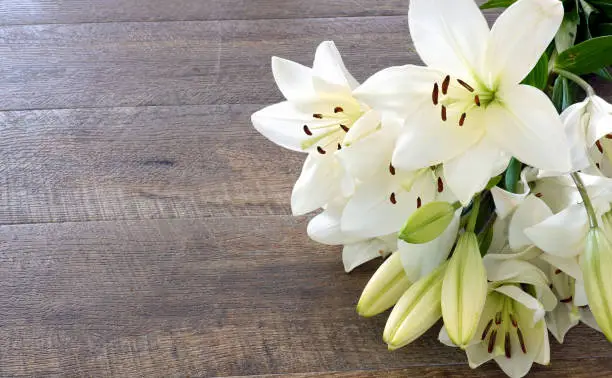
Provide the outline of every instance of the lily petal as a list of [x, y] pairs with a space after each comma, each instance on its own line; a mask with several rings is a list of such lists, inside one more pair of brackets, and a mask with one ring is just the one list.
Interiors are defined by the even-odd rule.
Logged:
[[[433, 104], [427, 104], [422, 107], [409, 121], [397, 142], [392, 159], [394, 165], [405, 170], [413, 170], [436, 165], [456, 157], [478, 143], [484, 131], [481, 127], [471, 127], [467, 124], [463, 127], [451, 127], [440, 119], [439, 112], [433, 109]], [[473, 111], [470, 115], [478, 116], [477, 112]]]
[[517, 286], [509, 285], [505, 285], [499, 287], [494, 290], [507, 296], [513, 299], [523, 305], [531, 314], [531, 325], [532, 327], [538, 322], [543, 319], [545, 315], [545, 311], [541, 303], [537, 299], [526, 293]]
[[316, 94], [313, 86], [312, 73], [312, 69], [292, 61], [277, 57], [272, 57], [272, 70], [274, 78], [279, 89], [286, 99], [292, 101], [301, 101], [316, 98]]
[[582, 204], [577, 204], [569, 207], [557, 214], [534, 226], [527, 228], [524, 232], [534, 244], [547, 253], [563, 257], [570, 257], [579, 255], [584, 248], [584, 243], [588, 228], [587, 214]]
[[335, 198], [343, 196], [343, 181], [344, 171], [334, 155], [319, 155], [309, 154], [304, 164], [301, 174], [293, 188], [291, 200], [291, 204], [293, 215], [302, 215], [318, 209], [322, 207], [330, 201]]
[[570, 307], [564, 303], [559, 303], [554, 310], [546, 314], [546, 324], [551, 333], [559, 343], [564, 343], [564, 338], [568, 331], [579, 323], [580, 315], [572, 315]]
[[488, 127], [487, 131], [496, 142], [500, 146], [523, 162], [540, 169], [562, 172], [567, 172], [570, 168], [570, 159], [568, 151], [567, 142], [559, 116], [550, 100], [543, 92], [533, 87], [525, 85], [518, 85], [499, 93], [500, 102], [494, 102], [487, 107]]
[[378, 257], [384, 257], [388, 255], [392, 252], [384, 242], [380, 239], [368, 239], [364, 241], [345, 245], [342, 254], [342, 258], [345, 271], [348, 273], [357, 267], [365, 263]]
[[598, 96], [592, 96], [590, 99], [590, 110], [591, 118], [588, 129], [587, 138], [587, 146], [593, 146], [597, 140], [612, 132], [612, 104], [610, 104]]
[[318, 47], [315, 56], [313, 67], [314, 82], [317, 93], [322, 94], [331, 92], [334, 93], [340, 92], [349, 95], [352, 90], [356, 88], [359, 84], [356, 79], [352, 76], [346, 68], [337, 47], [333, 41], [324, 41]]
[[525, 200], [517, 209], [510, 220], [508, 237], [510, 246], [512, 250], [518, 250], [532, 244], [531, 240], [525, 235], [524, 230], [527, 228], [539, 223], [540, 223], [554, 214], [545, 203], [534, 195], [530, 195]]
[[499, 78], [503, 84], [518, 84], [530, 72], [554, 37], [563, 19], [564, 11], [562, 3], [557, 0], [519, 0], [503, 12], [492, 27], [486, 58], [486, 65], [491, 71], [492, 78]]
[[344, 207], [344, 201], [341, 203], [332, 203], [328, 205], [326, 210], [321, 213], [310, 220], [307, 227], [307, 233], [310, 238], [315, 241], [323, 244], [334, 245], [355, 243], [363, 240], [363, 238], [345, 233], [341, 231], [340, 222], [342, 211]]
[[422, 60], [429, 66], [443, 71], [456, 77], [470, 79], [473, 71], [478, 68], [489, 36], [489, 30], [486, 20], [474, 0], [411, 0], [408, 15], [410, 33], [416, 49]]
[[500, 149], [485, 135], [479, 142], [463, 153], [452, 159], [444, 164], [444, 173], [451, 190], [464, 205], [468, 204], [471, 200], [474, 194], [482, 190], [494, 174], [494, 170], [501, 158], [506, 161], [505, 167], [510, 158], [504, 155]]
[[444, 74], [436, 70], [426, 67], [411, 65], [405, 65], [386, 68], [376, 73], [368, 79], [352, 93], [353, 95], [375, 109], [385, 112], [391, 112], [404, 119], [417, 111], [420, 107], [426, 103], [431, 103], [431, 95], [433, 88], [433, 84], [441, 78]]

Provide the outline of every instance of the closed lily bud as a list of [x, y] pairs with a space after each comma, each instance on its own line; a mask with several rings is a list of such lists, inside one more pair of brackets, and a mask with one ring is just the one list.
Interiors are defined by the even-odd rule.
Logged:
[[604, 233], [600, 228], [592, 228], [587, 235], [585, 251], [581, 261], [585, 287], [590, 308], [598, 324], [602, 331], [606, 336], [608, 340], [612, 342], [612, 282], [609, 277], [612, 271], [612, 245]]
[[409, 218], [399, 233], [398, 238], [408, 243], [417, 244], [421, 244], [429, 242], [435, 239], [443, 233], [449, 225], [453, 219], [455, 211], [460, 207], [459, 203], [452, 204], [447, 202], [432, 202], [418, 208]]
[[408, 279], [401, 261], [400, 254], [396, 252], [391, 255], [378, 269], [367, 284], [361, 296], [357, 305], [357, 311], [361, 316], [368, 317], [374, 316], [383, 312], [394, 305], [406, 290], [410, 287], [411, 283]]
[[415, 283], [404, 293], [395, 306], [388, 319], [383, 334], [383, 338], [391, 351], [402, 347], [410, 343], [419, 337], [435, 324], [441, 318], [441, 310], [440, 306], [442, 282], [447, 263], [446, 262], [427, 275], [420, 279]]
[[465, 232], [458, 241], [445, 273], [442, 286], [442, 298], [441, 306], [443, 319], [450, 339], [457, 345], [463, 348], [471, 341], [477, 329], [479, 321], [487, 297], [487, 280], [485, 268], [481, 258], [477, 236], [472, 232]]

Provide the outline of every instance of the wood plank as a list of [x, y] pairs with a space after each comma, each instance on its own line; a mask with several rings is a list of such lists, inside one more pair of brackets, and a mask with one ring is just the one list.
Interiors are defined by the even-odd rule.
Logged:
[[331, 19], [126, 23], [63, 25], [11, 26], [0, 27], [0, 89], [0, 109], [7, 110], [160, 105], [215, 104], [252, 104], [273, 103], [282, 99], [271, 75], [270, 56], [277, 55], [311, 65], [316, 47], [322, 40], [335, 39], [345, 57], [348, 67], [362, 80], [386, 66], [418, 62], [418, 58], [410, 46], [405, 15], [380, 18], [375, 17]]
[[338, 0], [331, 2], [324, 0], [301, 1], [297, 0], [225, 0], [221, 1], [205, 0], [70, 0], [38, 0], [34, 2], [18, 0], [3, 0], [0, 6], [0, 24], [85, 23], [93, 22], [158, 21], [216, 20], [237, 19], [271, 19], [333, 17], [376, 16], [403, 15], [407, 13], [408, 0], [371, 0], [367, 1], [347, 0]]
[[[388, 352], [381, 340], [385, 316], [361, 320], [355, 313], [354, 306], [361, 289], [376, 266], [371, 264], [350, 275], [343, 274], [338, 249], [314, 244], [305, 237], [305, 218], [273, 217], [214, 218], [206, 220], [174, 220], [99, 222], [0, 226], [0, 362], [0, 376], [141, 376], [145, 377], [246, 375], [251, 374], [285, 374], [310, 372], [408, 369], [432, 364], [443, 365], [465, 363], [465, 357], [456, 349], [443, 346], [436, 340], [437, 328], [410, 346], [394, 353]], [[585, 358], [602, 358], [593, 362], [601, 371], [612, 355], [612, 350], [604, 337], [584, 327], [570, 331], [565, 346], [552, 345], [553, 364]]]
[[299, 174], [305, 155], [280, 148], [259, 135], [250, 124], [250, 115], [260, 105], [228, 106], [213, 106], [151, 107], [100, 109], [22, 111], [0, 112], [0, 130], [4, 136], [0, 143], [0, 224], [81, 221], [123, 219], [188, 218], [290, 214], [290, 195], [292, 186]]

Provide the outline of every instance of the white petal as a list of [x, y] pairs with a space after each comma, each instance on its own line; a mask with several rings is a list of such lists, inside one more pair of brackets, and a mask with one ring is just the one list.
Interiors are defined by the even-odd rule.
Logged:
[[556, 177], [544, 178], [536, 181], [535, 186], [531, 192], [538, 194], [540, 197], [551, 209], [555, 213], [559, 212], [573, 204], [581, 202], [581, 198], [573, 182], [569, 176]]
[[516, 208], [525, 198], [528, 192], [519, 194], [520, 193], [513, 193], [502, 189], [498, 187], [492, 187], [491, 191], [495, 203], [496, 211], [500, 219], [504, 219], [510, 215]]
[[508, 237], [510, 246], [512, 250], [518, 250], [532, 244], [531, 240], [525, 235], [524, 231], [525, 229], [541, 222], [553, 215], [552, 211], [548, 207], [545, 203], [534, 195], [530, 195], [525, 200], [517, 209], [510, 220]]
[[588, 304], [588, 300], [585, 289], [584, 282], [585, 281], [575, 281], [573, 300], [574, 305], [579, 306], [577, 307], [587, 306]]
[[487, 131], [496, 142], [508, 152], [517, 157], [520, 161], [540, 169], [563, 172], [570, 170], [570, 160], [568, 151], [567, 142], [559, 116], [550, 100], [543, 92], [533, 87], [525, 85], [518, 85], [507, 90], [499, 92], [500, 102], [493, 102], [486, 110], [488, 125]]
[[535, 362], [542, 365], [550, 365], [550, 344], [547, 327], [543, 324], [537, 328], [542, 328], [542, 342], [538, 354], [535, 356], [534, 361]]
[[497, 264], [487, 264], [487, 277], [489, 281], [498, 282], [504, 281], [505, 282], [522, 283], [531, 284], [537, 286], [543, 286], [547, 287], [548, 281], [546, 274], [532, 264], [526, 261], [514, 259], [510, 259], [508, 260], [499, 260]]
[[601, 329], [597, 323], [592, 313], [589, 309], [581, 308], [579, 310], [581, 318], [580, 320], [585, 324], [595, 330], [602, 333]]
[[[476, 122], [467, 123], [462, 127], [455, 126], [441, 120], [440, 110], [430, 103], [425, 105], [407, 121], [405, 129], [398, 139], [392, 160], [395, 166], [406, 170], [413, 170], [436, 165], [447, 161], [466, 151], [480, 140], [484, 132], [484, 128]], [[470, 117], [480, 119], [476, 110], [470, 112]]]
[[519, 0], [500, 15], [492, 28], [487, 53], [487, 66], [491, 71], [492, 79], [500, 78], [503, 84], [518, 84], [530, 72], [554, 37], [561, 23], [564, 12], [562, 3], [557, 0]]
[[464, 205], [470, 202], [474, 194], [484, 189], [486, 185], [494, 174], [494, 169], [498, 161], [503, 157], [502, 152], [496, 144], [487, 137], [485, 135], [479, 142], [463, 153], [452, 159], [444, 164], [444, 173], [451, 190]]
[[612, 105], [601, 98], [597, 96], [592, 96], [590, 99], [591, 102], [589, 108], [591, 114], [591, 118], [588, 129], [587, 140], [587, 145], [592, 146], [595, 142], [603, 137], [607, 134], [612, 133]]
[[365, 181], [381, 171], [388, 170], [391, 162], [391, 156], [395, 140], [394, 134], [387, 132], [388, 130], [384, 128], [373, 132], [368, 136], [357, 141], [347, 146], [336, 152], [336, 156], [340, 159], [341, 163], [352, 176], [361, 180]]
[[534, 244], [547, 253], [563, 257], [571, 257], [580, 254], [584, 247], [584, 242], [588, 229], [588, 224], [586, 212], [582, 204], [577, 204], [571, 206], [557, 214], [536, 225], [525, 230], [525, 233]]
[[563, 343], [566, 333], [572, 328], [578, 324], [579, 320], [579, 316], [572, 316], [570, 307], [564, 303], [559, 303], [557, 307], [553, 311], [546, 314], [546, 323], [548, 328], [552, 334], [559, 343]]
[[380, 111], [391, 112], [404, 119], [416, 111], [426, 103], [432, 103], [431, 95], [433, 90], [434, 83], [439, 80], [444, 75], [438, 71], [425, 67], [410, 65], [392, 67], [384, 69], [376, 73], [368, 79], [359, 87], [354, 91], [353, 95], [367, 104], [371, 107]]
[[308, 137], [304, 131], [304, 125], [307, 124], [312, 128], [312, 136], [309, 138], [315, 138], [327, 131], [327, 129], [315, 127], [322, 126], [333, 125], [338, 121], [332, 120], [313, 120], [312, 112], [307, 113], [306, 110], [287, 101], [272, 105], [258, 111], [252, 115], [251, 119], [254, 126], [260, 133], [273, 142], [285, 148], [301, 152], [306, 150], [302, 148], [302, 144]]
[[561, 270], [565, 273], [577, 280], [582, 280], [583, 278], [581, 269], [577, 259], [572, 257], [568, 258], [561, 257], [545, 253], [539, 256], [539, 258], [547, 262], [553, 266]]
[[334, 155], [321, 155], [309, 154], [303, 166], [302, 172], [295, 185], [292, 192], [291, 203], [292, 211], [294, 215], [302, 215], [320, 208], [336, 197], [342, 196], [342, 183], [344, 176], [344, 172]]
[[444, 71], [454, 76], [469, 79], [472, 72], [479, 67], [489, 35], [489, 29], [484, 17], [473, 0], [411, 0], [408, 14], [410, 33], [416, 49], [422, 59], [427, 65]]
[[531, 326], [533, 326], [544, 317], [545, 313], [544, 309], [542, 305], [537, 299], [526, 293], [518, 287], [514, 286], [507, 285], [496, 288], [495, 291], [503, 294], [513, 299], [518, 302], [524, 306], [530, 311], [532, 315], [530, 319], [532, 323]]
[[315, 77], [315, 85], [318, 93], [333, 92], [344, 92], [348, 94], [359, 85], [359, 84], [346, 68], [339, 52], [333, 41], [324, 41], [317, 48], [313, 65], [313, 74]]
[[345, 245], [343, 249], [342, 257], [344, 268], [347, 273], [351, 271], [355, 268], [369, 261], [378, 257], [384, 257], [392, 252], [382, 240], [378, 239], [370, 239], [366, 241]]
[[[588, 116], [586, 113], [588, 101], [582, 101], [584, 102], [574, 104], [570, 106], [562, 112], [561, 119], [564, 125], [566, 134], [570, 148], [571, 161], [572, 165], [572, 171], [577, 171], [589, 167], [591, 163], [588, 156], [589, 152], [586, 140], [586, 121], [588, 120]], [[556, 175], [553, 171], [550, 175]]]
[[292, 61], [277, 57], [272, 57], [272, 70], [277, 86], [287, 100], [294, 101], [301, 101], [314, 98], [316, 97], [313, 85], [312, 74], [312, 69]]
[[341, 231], [340, 222], [342, 211], [344, 207], [344, 203], [332, 203], [327, 209], [310, 220], [307, 227], [308, 236], [313, 240], [320, 243], [330, 245], [334, 245], [354, 243], [364, 239], [360, 237], [347, 234]]
[[457, 347], [456, 346], [452, 341], [449, 336], [444, 325], [443, 325], [440, 330], [439, 334], [438, 339], [441, 343], [447, 346], [453, 347]]
[[430, 242], [422, 244], [412, 244], [406, 243], [400, 240], [398, 243], [398, 251], [407, 276], [410, 281], [414, 282], [430, 273], [444, 261], [446, 260], [456, 239], [460, 221], [460, 215], [461, 211], [458, 209], [452, 221], [444, 232], [437, 238]]

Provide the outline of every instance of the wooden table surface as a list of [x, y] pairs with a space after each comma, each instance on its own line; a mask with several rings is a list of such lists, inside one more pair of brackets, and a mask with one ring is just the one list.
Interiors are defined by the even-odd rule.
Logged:
[[[498, 376], [500, 372], [493, 363], [472, 372], [461, 352], [438, 344], [436, 329], [401, 351], [388, 352], [381, 339], [386, 316], [362, 320], [353, 309], [361, 291], [378, 262], [344, 275], [338, 247], [325, 247], [309, 240], [305, 232], [308, 217], [292, 218], [289, 206], [290, 190], [298, 175], [303, 156], [274, 146], [251, 127], [250, 113], [281, 98], [269, 69], [270, 56], [277, 55], [310, 65], [318, 42], [334, 38], [351, 70], [360, 81], [385, 66], [419, 62], [408, 36], [405, 0], [4, 0], [0, 2], [0, 224], [0, 376], [139, 377], [188, 377], [274, 375], [300, 377]], [[552, 366], [533, 369], [534, 376], [611, 376], [612, 348], [602, 336], [583, 326], [571, 331], [563, 348], [552, 341]]]

